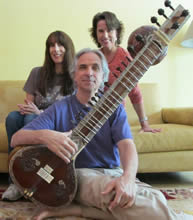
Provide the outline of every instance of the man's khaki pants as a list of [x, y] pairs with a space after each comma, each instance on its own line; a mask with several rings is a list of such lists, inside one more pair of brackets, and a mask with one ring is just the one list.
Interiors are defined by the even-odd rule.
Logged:
[[[109, 181], [113, 178], [118, 177], [122, 175], [122, 169], [119, 168], [115, 169], [103, 169], [76, 169], [78, 178], [78, 191], [74, 202], [68, 206], [68, 207], [62, 210], [65, 217], [65, 209], [69, 216], [63, 219], [74, 220], [84, 219], [101, 220], [147, 220], [193, 220], [193, 216], [187, 215], [183, 213], [177, 214], [172, 209], [167, 206], [167, 202], [164, 196], [160, 191], [153, 188], [149, 185], [136, 180], [136, 197], [135, 202], [132, 207], [125, 209], [118, 207], [109, 212], [108, 206], [114, 195], [113, 192], [106, 195], [101, 195], [101, 192], [103, 192], [105, 187]], [[82, 211], [77, 213], [77, 208]], [[85, 218], [78, 218], [83, 217]]]

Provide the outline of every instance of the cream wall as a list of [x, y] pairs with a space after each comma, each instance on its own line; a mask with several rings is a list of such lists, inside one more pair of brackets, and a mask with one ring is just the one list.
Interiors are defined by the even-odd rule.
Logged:
[[[125, 32], [122, 44], [123, 47], [126, 47], [127, 39], [130, 33], [136, 28], [142, 25], [149, 25], [151, 16], [157, 15], [157, 9], [163, 7], [164, 0], [140, 0], [136, 1], [122, 0], [29, 0], [0, 0], [0, 25], [1, 29], [0, 40], [0, 65], [1, 69], [0, 80], [9, 80], [26, 79], [31, 69], [35, 66], [42, 65], [44, 57], [45, 45], [45, 41], [49, 33], [56, 30], [62, 30], [70, 35], [74, 42], [76, 50], [86, 47], [96, 47], [89, 36], [88, 30], [91, 26], [92, 18], [97, 12], [101, 12], [106, 10], [114, 12], [125, 25]], [[152, 67], [150, 69], [141, 80], [141, 82], [156, 82], [160, 84], [161, 91], [164, 98], [160, 100], [164, 106], [193, 106], [193, 90], [192, 86], [193, 78], [192, 64], [193, 60], [193, 49], [188, 49], [180, 47], [180, 42], [192, 19], [192, 17], [180, 31], [173, 41], [170, 43], [168, 55], [160, 64]], [[178, 4], [182, 4], [186, 8], [193, 14], [193, 1], [189, 0], [172, 0], [173, 7], [177, 7]], [[171, 9], [165, 9], [167, 15], [171, 15]], [[160, 23], [163, 23], [164, 18], [160, 18]]]

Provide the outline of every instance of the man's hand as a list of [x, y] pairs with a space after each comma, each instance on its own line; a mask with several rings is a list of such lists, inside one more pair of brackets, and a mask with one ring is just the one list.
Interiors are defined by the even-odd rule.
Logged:
[[136, 188], [135, 181], [131, 181], [127, 179], [129, 178], [125, 176], [121, 176], [112, 180], [112, 181], [108, 183], [105, 189], [102, 193], [104, 195], [105, 195], [113, 191], [113, 190], [115, 191], [115, 195], [113, 199], [110, 203], [109, 206], [109, 210], [111, 210], [118, 206], [122, 208], [127, 208], [132, 206], [134, 202], [136, 193]]
[[77, 152], [78, 148], [76, 144], [71, 140], [70, 136], [72, 132], [73, 131], [66, 132], [48, 131], [47, 129], [47, 134], [44, 134], [42, 138], [44, 143], [45, 144], [46, 144], [48, 148], [66, 162], [67, 164], [70, 163], [72, 156]]

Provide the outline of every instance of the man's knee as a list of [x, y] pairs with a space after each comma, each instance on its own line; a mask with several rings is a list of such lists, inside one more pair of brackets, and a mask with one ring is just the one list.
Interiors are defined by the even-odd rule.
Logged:
[[97, 170], [87, 169], [79, 169], [78, 172], [78, 184], [79, 182], [78, 188], [78, 192], [76, 198], [78, 202], [88, 206], [94, 206], [102, 209], [106, 209], [113, 198], [114, 196], [114, 191], [111, 192], [106, 195], [103, 195], [102, 193], [107, 185], [112, 179], [112, 177], [104, 174], [101, 172]]

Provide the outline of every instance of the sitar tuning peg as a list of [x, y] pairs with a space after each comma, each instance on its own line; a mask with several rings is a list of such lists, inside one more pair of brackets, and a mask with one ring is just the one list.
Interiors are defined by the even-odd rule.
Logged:
[[109, 88], [110, 86], [107, 81], [106, 83], [105, 81], [104, 85]]
[[79, 121], [80, 121], [83, 116], [84, 118], [84, 115], [80, 110], [77, 115], [75, 117], [76, 120]]
[[[104, 91], [103, 91], [100, 89], [98, 89], [99, 92], [103, 95], [104, 95]], [[105, 83], [104, 82], [104, 84], [105, 84]], [[97, 94], [98, 94], [98, 93], [97, 92]]]
[[91, 107], [95, 105], [90, 101], [88, 101], [88, 103]]
[[127, 67], [127, 66], [122, 60], [121, 64], [125, 67]]
[[97, 99], [94, 95], [92, 98], [91, 96], [91, 100], [95, 102], [96, 104], [98, 100]]
[[151, 16], [151, 21], [154, 25], [154, 23], [158, 26], [160, 27], [161, 25], [158, 23], [157, 18], [158, 17], [153, 16], [152, 18]]
[[[127, 48], [128, 51], [135, 56], [136, 54], [135, 49], [134, 51], [134, 46], [133, 45], [129, 45]], [[132, 61], [128, 58], [130, 57], [126, 57], [129, 61], [130, 62]]]
[[113, 72], [111, 73], [116, 77], [114, 78], [118, 78], [118, 75]]
[[174, 9], [171, 5], [171, 1], [167, 0], [166, 0], [164, 4], [167, 8], [168, 7], [174, 11]]
[[[100, 99], [101, 96], [96, 92], [95, 95], [97, 97]], [[99, 92], [100, 92], [100, 91], [99, 90]]]
[[[133, 61], [127, 56], [126, 55], [126, 59], [130, 62]], [[129, 49], [128, 51], [130, 52]], [[127, 49], [128, 49], [128, 48], [127, 47]], [[134, 52], [135, 52], [135, 51], [134, 50]]]
[[144, 38], [141, 34], [137, 34], [135, 38], [136, 38], [137, 41], [142, 43], [145, 44]]
[[158, 9], [158, 14], [162, 16], [167, 19], [169, 18], [165, 15], [164, 9]]
[[119, 70], [117, 71], [122, 72], [121, 68], [119, 67], [117, 67], [116, 70]]
[[179, 24], [176, 22], [172, 25], [171, 29], [173, 29], [177, 30], [179, 28]]
[[181, 13], [180, 17], [185, 17], [189, 15], [189, 11], [187, 10], [183, 10], [182, 15]]
[[94, 106], [98, 101], [100, 99], [100, 95], [99, 97], [98, 93], [94, 93], [96, 94], [90, 98], [92, 99], [87, 103], [91, 106]]

